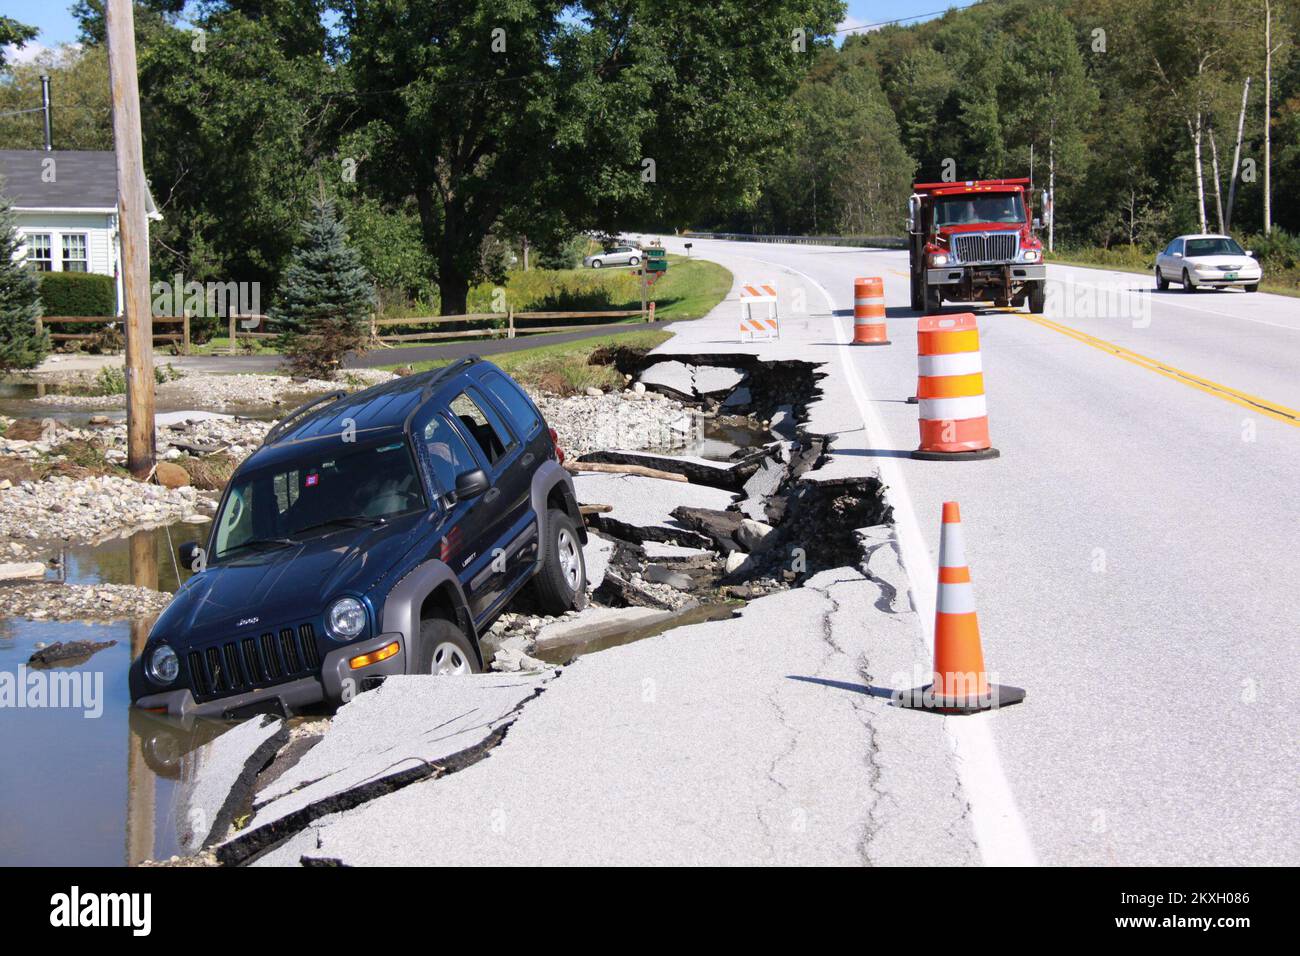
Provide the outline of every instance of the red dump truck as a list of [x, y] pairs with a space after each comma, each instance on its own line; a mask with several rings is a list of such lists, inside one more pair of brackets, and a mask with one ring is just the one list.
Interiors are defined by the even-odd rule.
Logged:
[[1002, 307], [1028, 305], [1032, 314], [1044, 311], [1046, 272], [1041, 241], [1034, 235], [1040, 224], [1031, 218], [1028, 196], [1030, 184], [1029, 178], [916, 184], [909, 200], [908, 226], [912, 309], [929, 313], [937, 311], [944, 301], [985, 302]]

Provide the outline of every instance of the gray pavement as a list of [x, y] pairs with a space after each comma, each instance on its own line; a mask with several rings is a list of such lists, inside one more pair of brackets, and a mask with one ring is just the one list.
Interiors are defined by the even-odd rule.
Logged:
[[[882, 468], [923, 622], [932, 611], [940, 504], [960, 500], [988, 662], [1007, 681], [1030, 689], [1027, 704], [996, 715], [990, 735], [1001, 778], [973, 781], [976, 817], [982, 800], [1023, 823], [1021, 860], [1060, 864], [1294, 864], [1300, 861], [1300, 788], [1290, 771], [1300, 756], [1300, 696], [1294, 652], [1300, 601], [1295, 519], [1300, 501], [1300, 433], [1293, 423], [1233, 395], [1206, 389], [1205, 379], [1264, 401], [1266, 408], [1300, 406], [1300, 300], [1264, 294], [1155, 292], [1146, 276], [1049, 265], [1048, 327], [1021, 314], [978, 310], [992, 440], [1003, 456], [984, 462], [920, 462], [904, 457], [917, 443], [917, 407], [903, 403], [916, 385], [915, 315], [907, 307], [906, 257], [900, 252], [794, 246], [751, 246], [696, 240], [695, 254], [720, 260], [744, 279], [777, 274], [792, 301], [802, 289], [807, 315], [784, 306], [786, 342], [761, 348], [795, 358], [823, 354], [832, 369], [853, 379], [860, 401], [814, 409], [815, 429], [842, 430], [824, 476]], [[849, 348], [853, 276], [884, 277], [891, 348]], [[730, 315], [684, 326], [667, 349], [729, 348]], [[1156, 361], [1159, 370], [1105, 346], [1107, 342]], [[1059, 327], [1103, 340], [1091, 344]]]

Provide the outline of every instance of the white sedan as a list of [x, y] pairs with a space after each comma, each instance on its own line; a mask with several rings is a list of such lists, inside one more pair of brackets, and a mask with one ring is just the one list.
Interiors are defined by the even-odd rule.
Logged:
[[1239, 287], [1248, 292], [1255, 292], [1262, 277], [1262, 270], [1258, 262], [1231, 237], [1212, 234], [1197, 234], [1177, 237], [1157, 256], [1154, 273], [1157, 289], [1167, 290], [1171, 282], [1180, 284], [1184, 292], [1191, 293], [1202, 287], [1218, 288]]
[[597, 269], [607, 266], [621, 265], [638, 266], [644, 256], [640, 249], [632, 245], [620, 244], [604, 251], [584, 258], [583, 262], [586, 267]]

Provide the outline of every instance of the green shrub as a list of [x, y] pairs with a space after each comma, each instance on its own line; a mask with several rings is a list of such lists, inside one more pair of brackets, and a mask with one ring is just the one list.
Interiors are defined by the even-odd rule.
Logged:
[[116, 309], [116, 295], [113, 277], [94, 273], [72, 272], [41, 272], [40, 293], [44, 314], [48, 316], [114, 316]]

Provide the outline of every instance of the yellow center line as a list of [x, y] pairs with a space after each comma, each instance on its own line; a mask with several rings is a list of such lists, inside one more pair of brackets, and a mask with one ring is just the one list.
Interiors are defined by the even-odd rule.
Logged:
[[1293, 426], [1300, 427], [1300, 411], [1221, 384], [1186, 371], [1039, 315], [1020, 313], [1026, 319], [1131, 363], [1198, 390]]

